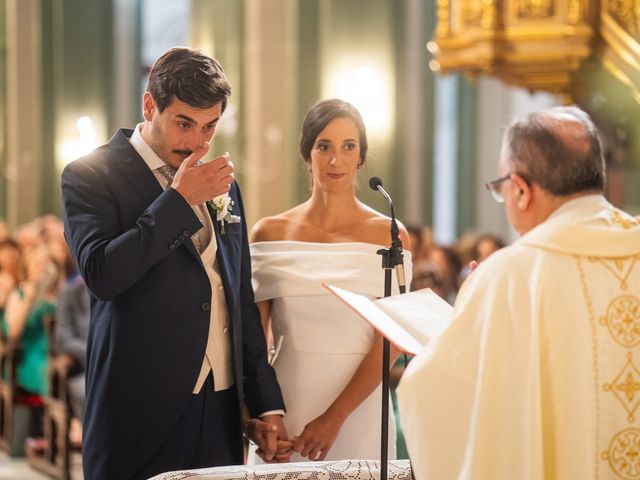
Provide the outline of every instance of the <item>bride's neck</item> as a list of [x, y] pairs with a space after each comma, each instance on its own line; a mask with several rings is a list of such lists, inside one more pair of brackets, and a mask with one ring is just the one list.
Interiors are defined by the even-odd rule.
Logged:
[[353, 223], [354, 218], [360, 211], [360, 204], [352, 191], [338, 192], [314, 191], [307, 203], [307, 215], [310, 221], [315, 224], [324, 227], [330, 230], [339, 225]]

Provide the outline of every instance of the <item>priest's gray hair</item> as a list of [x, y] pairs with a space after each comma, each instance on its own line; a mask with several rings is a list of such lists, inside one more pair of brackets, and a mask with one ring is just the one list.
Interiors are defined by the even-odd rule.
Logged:
[[605, 183], [605, 165], [597, 129], [587, 113], [575, 106], [555, 107], [546, 110], [522, 115], [513, 121], [505, 133], [502, 144], [502, 158], [507, 160], [513, 172], [519, 174], [530, 183], [534, 182], [553, 195], [564, 196], [586, 191], [603, 192]]

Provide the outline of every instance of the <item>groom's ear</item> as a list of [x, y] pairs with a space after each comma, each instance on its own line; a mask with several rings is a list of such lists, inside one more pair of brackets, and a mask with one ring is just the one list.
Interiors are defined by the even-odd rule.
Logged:
[[151, 121], [153, 117], [153, 114], [156, 108], [156, 104], [150, 92], [145, 92], [143, 96], [143, 116], [146, 121]]

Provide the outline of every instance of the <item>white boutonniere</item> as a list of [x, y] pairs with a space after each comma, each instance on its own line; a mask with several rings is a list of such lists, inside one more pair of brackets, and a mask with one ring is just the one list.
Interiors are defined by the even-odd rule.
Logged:
[[234, 202], [227, 193], [225, 193], [207, 202], [212, 209], [216, 212], [216, 220], [220, 222], [220, 226], [221, 234], [225, 234], [225, 222], [229, 222], [233, 216], [231, 213], [232, 207], [233, 209]]

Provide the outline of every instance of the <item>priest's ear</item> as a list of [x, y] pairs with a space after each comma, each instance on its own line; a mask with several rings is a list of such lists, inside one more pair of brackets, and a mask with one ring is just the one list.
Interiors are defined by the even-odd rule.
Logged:
[[512, 185], [516, 190], [517, 201], [516, 203], [517, 207], [521, 210], [525, 210], [529, 207], [532, 200], [533, 192], [532, 185], [521, 176], [515, 172], [511, 178]]

